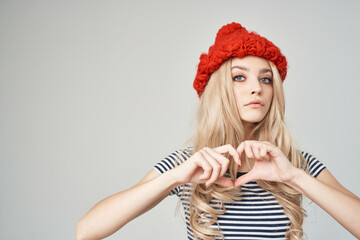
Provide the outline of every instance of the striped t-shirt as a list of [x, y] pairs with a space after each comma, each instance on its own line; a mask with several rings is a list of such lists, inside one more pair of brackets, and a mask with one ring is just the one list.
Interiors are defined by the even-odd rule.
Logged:
[[[232, 203], [223, 202], [226, 209], [225, 214], [217, 215], [217, 221], [221, 231], [224, 235], [225, 239], [245, 239], [249, 240], [260, 239], [286, 239], [285, 234], [290, 225], [290, 220], [285, 214], [283, 208], [273, 195], [258, 185], [256, 181], [251, 181], [241, 186], [241, 190], [238, 195], [242, 198]], [[179, 186], [171, 190], [169, 195], [177, 195], [180, 199], [184, 210], [187, 229], [187, 233], [188, 239], [195, 239], [189, 221], [190, 212], [189, 211], [189, 202], [192, 184], [187, 182], [187, 184]], [[157, 172], [161, 174], [177, 166], [176, 158], [183, 162], [190, 158], [193, 153], [193, 147], [189, 147], [183, 150], [178, 150], [172, 153], [154, 166]], [[300, 151], [306, 160], [306, 171], [315, 178], [326, 167], [314, 157], [306, 152]], [[219, 200], [213, 198], [209, 204], [214, 207], [218, 206]], [[238, 177], [246, 173], [238, 173]], [[230, 176], [227, 172], [225, 176]]]

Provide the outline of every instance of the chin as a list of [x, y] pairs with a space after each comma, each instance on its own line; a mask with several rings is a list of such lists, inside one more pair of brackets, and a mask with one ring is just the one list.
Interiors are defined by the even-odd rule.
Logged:
[[255, 124], [261, 122], [263, 120], [264, 116], [261, 116], [257, 117], [242, 117], [241, 120], [245, 123]]

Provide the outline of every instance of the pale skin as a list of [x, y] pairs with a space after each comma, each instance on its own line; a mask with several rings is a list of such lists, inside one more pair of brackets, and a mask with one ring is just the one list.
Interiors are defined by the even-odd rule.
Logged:
[[[86, 215], [81, 218], [76, 227], [76, 240], [89, 240], [102, 239], [117, 231], [130, 221], [151, 209], [168, 196], [170, 190], [185, 183], [204, 184], [209, 187], [212, 183], [228, 187], [238, 187], [250, 181], [260, 179], [285, 183], [302, 193], [315, 203], [322, 208], [354, 236], [360, 239], [360, 199], [340, 184], [326, 168], [315, 178], [301, 169], [294, 167], [278, 147], [267, 142], [252, 140], [242, 141], [239, 146], [225, 145], [214, 148], [204, 147], [194, 154], [182, 164], [160, 175], [153, 169], [137, 184], [128, 189], [108, 197], [96, 204]], [[272, 86], [265, 78], [271, 79], [272, 75], [263, 69], [269, 69], [269, 63], [263, 59], [251, 56], [240, 59], [235, 59], [231, 65], [241, 67], [241, 69], [236, 67], [231, 70], [234, 78], [234, 91], [246, 134], [250, 131], [255, 123], [261, 121], [269, 109], [270, 104], [269, 99], [273, 98]], [[240, 177], [234, 182], [224, 176], [232, 160], [239, 165], [239, 172], [249, 172]], [[244, 105], [254, 99], [259, 99], [264, 103], [262, 107], [253, 108]], [[255, 163], [251, 170], [244, 162], [245, 156]], [[231, 159], [225, 158], [224, 153], [230, 153]]]

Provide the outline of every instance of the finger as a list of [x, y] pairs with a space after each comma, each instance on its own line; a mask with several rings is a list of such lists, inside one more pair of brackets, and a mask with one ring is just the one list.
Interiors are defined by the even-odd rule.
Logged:
[[[237, 151], [238, 152], [240, 159], [241, 157], [241, 156], [244, 150], [244, 145], [245, 147], [244, 142], [243, 142], [238, 146]], [[239, 161], [240, 163], [237, 164], [241, 165], [241, 162], [242, 161]]]
[[249, 172], [248, 173], [243, 175], [236, 179], [235, 183], [234, 184], [235, 187], [238, 187], [251, 181], [256, 180], [255, 177], [251, 171]]
[[199, 156], [199, 157], [194, 160], [195, 164], [200, 167], [204, 170], [204, 173], [198, 178], [203, 179], [209, 179], [211, 175], [212, 171], [212, 167], [211, 166], [205, 159], [201, 152], [198, 152]]
[[260, 155], [261, 159], [264, 159], [269, 160], [269, 157], [267, 153], [267, 149], [265, 145], [262, 145], [260, 149]]
[[209, 180], [207, 180], [206, 184], [207, 188], [209, 186], [218, 179], [221, 169], [221, 165], [208, 153], [204, 150], [202, 149], [198, 152], [201, 152], [204, 157], [208, 162], [211, 166], [212, 168], [212, 172]]
[[221, 164], [221, 167], [220, 176], [224, 176], [229, 166], [230, 162], [230, 160], [224, 156], [212, 149], [207, 147], [206, 147], [202, 149], [210, 154], [213, 158]]
[[267, 141], [262, 141], [262, 143], [266, 145], [272, 146], [274, 145], [269, 142]]
[[225, 177], [221, 177], [223, 176], [219, 177], [215, 182], [217, 184], [222, 185], [220, 186], [230, 187], [234, 187], [234, 182], [229, 179]]
[[244, 142], [241, 142], [237, 148], [236, 150], [239, 152], [242, 150], [240, 149], [243, 149]]
[[256, 159], [261, 159], [260, 152], [261, 145], [257, 144], [251, 144], [250, 147]]
[[247, 157], [250, 158], [254, 158], [255, 157], [252, 151], [249, 143], [245, 143], [245, 147], [244, 145], [245, 149], [245, 152]]
[[234, 161], [240, 165], [241, 165], [240, 156], [237, 150], [230, 144], [225, 144], [227, 145], [223, 145], [212, 149], [219, 153], [224, 153], [228, 152], [234, 159]]
[[273, 144], [271, 144], [271, 143], [267, 141], [263, 141], [263, 142], [266, 146], [267, 150], [267, 155], [268, 153], [269, 157], [280, 157], [278, 156], [283, 154], [283, 153], [278, 147]]

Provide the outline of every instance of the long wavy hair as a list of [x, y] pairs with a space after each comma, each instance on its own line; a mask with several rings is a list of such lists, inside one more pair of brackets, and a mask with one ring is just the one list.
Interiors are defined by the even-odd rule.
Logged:
[[[227, 144], [230, 144], [236, 148], [241, 142], [245, 140], [245, 133], [243, 125], [241, 121], [233, 89], [233, 82], [231, 74], [231, 58], [223, 63], [219, 69], [213, 72], [204, 92], [201, 97], [197, 113], [195, 134], [190, 139], [193, 144], [193, 151], [196, 152], [204, 147], [216, 147]], [[214, 224], [219, 226], [217, 222], [217, 215], [225, 213], [226, 209], [223, 203], [226, 201], [232, 202], [241, 198], [235, 191], [239, 194], [239, 189], [235, 188], [228, 188], [213, 184], [207, 189], [204, 184], [193, 184], [191, 190], [191, 196], [189, 201], [189, 205], [190, 216], [189, 221], [194, 234], [195, 239], [203, 239], [208, 240], [220, 237], [224, 240], [224, 236], [219, 228], [209, 227]], [[284, 122], [285, 105], [283, 88], [281, 78], [275, 65], [273, 65], [267, 60], [271, 68], [273, 75], [273, 97], [271, 105], [268, 112], [261, 122], [257, 123], [250, 135], [251, 138], [260, 141], [267, 141], [281, 149], [284, 154], [295, 167], [305, 169], [305, 159], [296, 147], [292, 137]], [[302, 227], [303, 220], [306, 213], [302, 206], [302, 195], [294, 189], [283, 183], [257, 180], [259, 185], [274, 195], [275, 197], [283, 207], [285, 213], [291, 222], [289, 229], [286, 234], [287, 239], [303, 239], [304, 233]], [[237, 176], [238, 166], [229, 154], [224, 155], [230, 159], [229, 171], [231, 179], [235, 181]], [[210, 202], [213, 198], [218, 200], [221, 204], [215, 207], [210, 206]], [[251, 169], [254, 165], [245, 157], [245, 158]]]

